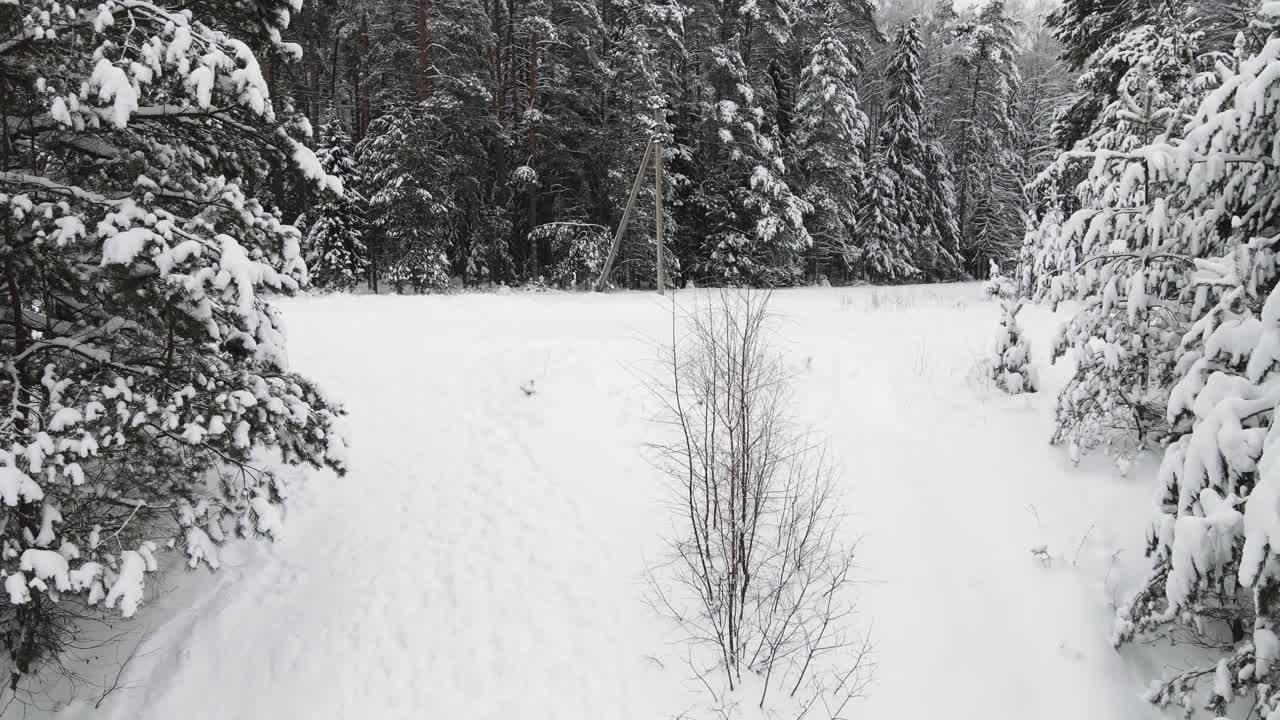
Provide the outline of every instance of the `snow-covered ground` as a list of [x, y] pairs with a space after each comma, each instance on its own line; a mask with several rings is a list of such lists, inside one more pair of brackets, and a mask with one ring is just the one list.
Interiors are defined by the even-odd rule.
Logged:
[[[348, 476], [315, 475], [297, 489], [283, 539], [269, 547], [228, 547], [218, 574], [173, 572], [148, 600], [134, 630], [150, 629], [118, 692], [63, 706], [60, 717], [228, 720], [267, 718], [430, 718], [434, 720], [671, 718], [697, 703], [659, 620], [644, 603], [643, 576], [673, 521], [663, 506], [664, 484], [641, 447], [654, 434], [646, 380], [659, 371], [657, 347], [671, 335], [671, 307], [654, 294], [515, 294], [438, 297], [319, 297], [285, 302], [293, 364], [348, 403], [354, 453]], [[1118, 654], [1106, 643], [1112, 608], [1143, 564], [1141, 519], [1150, 514], [1150, 473], [1120, 478], [1100, 460], [1072, 469], [1061, 451], [1048, 445], [1053, 399], [1068, 369], [1044, 363], [1055, 319], [1039, 307], [1023, 311], [1046, 391], [1012, 399], [991, 388], [976, 366], [988, 350], [999, 312], [974, 285], [888, 289], [807, 289], [775, 293], [776, 345], [795, 372], [796, 416], [827, 436], [842, 468], [852, 531], [860, 535], [861, 617], [875, 640], [877, 668], [870, 694], [850, 715], [865, 718], [1136, 719], [1156, 715], [1137, 695], [1154, 668]], [[1052, 557], [1047, 566], [1030, 552], [1039, 545]], [[704, 290], [679, 294], [685, 304]]]

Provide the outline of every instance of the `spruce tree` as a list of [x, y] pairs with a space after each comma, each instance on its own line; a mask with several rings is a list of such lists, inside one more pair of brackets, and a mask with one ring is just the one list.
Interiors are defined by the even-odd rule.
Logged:
[[348, 290], [369, 279], [369, 260], [364, 238], [367, 202], [361, 191], [365, 186], [351, 152], [352, 140], [336, 122], [321, 127], [323, 144], [317, 152], [321, 167], [326, 174], [341, 181], [343, 189], [341, 194], [332, 193], [311, 213], [313, 220], [305, 238], [304, 249], [312, 285], [318, 288], [334, 290]]
[[960, 273], [954, 214], [954, 195], [944, 155], [922, 138], [923, 89], [920, 76], [921, 40], [917, 18], [900, 25], [895, 33], [892, 56], [886, 74], [888, 96], [884, 123], [880, 131], [880, 148], [871, 182], [858, 203], [864, 240], [859, 252], [859, 273], [874, 281], [898, 281], [919, 277], [926, 280], [951, 279]]
[[991, 376], [997, 387], [1009, 394], [1032, 393], [1038, 391], [1039, 385], [1035, 369], [1031, 363], [1029, 343], [1017, 321], [1017, 316], [1024, 306], [1024, 301], [1020, 298], [1006, 295], [1000, 298], [1002, 309], [1002, 317], [992, 353]]
[[[1141, 57], [1118, 50], [1132, 33], [1174, 25], [1197, 30], [1184, 38], [1183, 52], [1192, 57], [1226, 49], [1237, 32], [1244, 29], [1251, 0], [1067, 0], [1049, 16], [1049, 23], [1063, 48], [1062, 56], [1071, 68], [1082, 71], [1077, 81], [1077, 92], [1069, 105], [1060, 112], [1054, 129], [1059, 149], [1067, 150], [1092, 133], [1104, 109], [1119, 99], [1121, 82]], [[1171, 78], [1156, 77], [1161, 84], [1169, 85]]]
[[801, 76], [795, 113], [797, 120], [794, 142], [797, 170], [803, 178], [803, 199], [812, 207], [806, 224], [813, 239], [815, 258], [835, 258], [846, 271], [857, 232], [856, 201], [865, 183], [863, 157], [866, 150], [867, 118], [859, 107], [855, 84], [858, 70], [845, 44], [828, 30], [813, 48], [810, 61]]
[[702, 146], [710, 175], [702, 191], [715, 193], [701, 201], [708, 210], [710, 229], [703, 243], [707, 253], [706, 272], [713, 278], [733, 284], [787, 285], [799, 280], [799, 257], [812, 241], [802, 221], [809, 204], [796, 196], [784, 177], [785, 165], [775, 142], [761, 126], [762, 111], [758, 107], [742, 55], [732, 46], [712, 46], [705, 108]]
[[1138, 148], [1176, 135], [1186, 114], [1182, 108], [1196, 95], [1197, 77], [1185, 55], [1188, 32], [1174, 16], [1164, 27], [1144, 26], [1130, 33], [1110, 51], [1136, 59], [1119, 85], [1120, 97], [1103, 111], [1093, 132], [1072, 150], [1063, 153], [1035, 182], [1038, 192], [1052, 194], [1071, 178], [1087, 175], [1076, 187], [1072, 199], [1079, 208], [1063, 221], [1051, 214], [1032, 230], [1039, 296], [1055, 303], [1070, 298], [1084, 304], [1062, 329], [1053, 349], [1054, 358], [1070, 354], [1078, 370], [1059, 397], [1054, 441], [1069, 444], [1075, 453], [1100, 446], [1127, 457], [1159, 438], [1164, 430], [1164, 400], [1171, 378], [1174, 347], [1185, 327], [1186, 257], [1168, 246], [1178, 235], [1166, 228], [1180, 219], [1166, 174], [1131, 153]]
[[854, 267], [855, 276], [879, 282], [904, 282], [917, 279], [921, 271], [913, 264], [907, 251], [908, 245], [907, 228], [899, 221], [906, 213], [900, 195], [901, 184], [896, 174], [887, 167], [882, 156], [878, 155], [872, 160], [864, 190], [859, 200], [857, 220], [859, 242], [852, 253], [851, 263]]
[[456, 208], [439, 181], [441, 168], [432, 144], [431, 124], [424, 104], [397, 108], [375, 120], [357, 151], [359, 165], [369, 185], [369, 239], [375, 272], [398, 292], [440, 290], [448, 287], [450, 276], [449, 251], [456, 227], [451, 220]]
[[977, 277], [991, 260], [1003, 260], [1012, 255], [1021, 238], [1021, 227], [1018, 221], [1022, 196], [1000, 183], [1002, 177], [1017, 177], [1017, 171], [1009, 172], [1017, 161], [1011, 150], [1015, 129], [1009, 107], [1021, 81], [1016, 61], [1015, 21], [1007, 15], [1003, 0], [994, 0], [983, 6], [975, 20], [958, 27], [961, 48], [954, 61], [961, 81], [961, 103], [950, 123], [952, 130], [949, 138], [956, 168], [957, 224], [967, 271]]

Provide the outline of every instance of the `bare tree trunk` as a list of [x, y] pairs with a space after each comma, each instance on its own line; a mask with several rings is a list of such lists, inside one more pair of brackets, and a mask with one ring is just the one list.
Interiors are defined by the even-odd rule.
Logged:
[[420, 101], [427, 101], [430, 89], [430, 43], [429, 10], [429, 0], [418, 0], [417, 6], [418, 14], [418, 93]]
[[[530, 36], [528, 42], [526, 81], [527, 89], [527, 117], [529, 121], [526, 131], [526, 141], [527, 165], [533, 167], [535, 161], [537, 130], [537, 124], [534, 120], [536, 111], [540, 45], [538, 33], [534, 32]], [[527, 190], [526, 220], [530, 238], [530, 253], [532, 274], [535, 278], [539, 274], [541, 249], [540, 243], [534, 236], [532, 231], [537, 225], [536, 211], [537, 195], [537, 188], [531, 185]]]
[[361, 12], [359, 35], [359, 58], [357, 64], [355, 92], [357, 96], [358, 114], [358, 131], [357, 136], [361, 138], [365, 137], [371, 119], [370, 114], [370, 101], [368, 83], [369, 39], [367, 13]]
[[972, 133], [974, 126], [977, 122], [976, 114], [980, 90], [981, 68], [979, 64], [975, 69], [971, 98], [969, 122], [969, 131], [966, 135], [963, 150], [960, 157], [965, 158], [965, 162], [958, 169], [961, 174], [959, 183], [958, 212], [959, 216], [958, 221], [961, 242], [966, 243], [970, 241], [971, 226], [969, 215], [969, 211], [972, 192], [972, 170], [970, 166], [973, 160]]
[[[5, 640], [14, 664], [10, 688], [16, 689], [20, 676], [30, 672], [40, 653], [39, 641], [46, 621], [42, 595], [32, 592], [29, 602], [15, 607], [14, 629]], [[16, 233], [7, 216], [4, 237], [8, 252], [5, 261], [5, 276], [9, 314], [13, 323], [12, 357], [21, 356], [30, 346], [31, 334], [26, 325], [21, 287]], [[21, 404], [9, 409], [13, 415], [14, 427], [20, 434], [29, 428], [26, 373], [24, 361], [13, 361], [13, 399]], [[39, 532], [42, 502], [23, 502], [18, 503], [15, 519], [24, 532], [14, 533], [18, 537], [32, 537]]]
[[[334, 109], [335, 115], [338, 115], [338, 103], [336, 91], [336, 80], [338, 71], [340, 54], [340, 43], [342, 31], [346, 23], [339, 23], [335, 29], [332, 49], [330, 59], [330, 72], [328, 94], [328, 98], [330, 103]], [[355, 125], [354, 118], [352, 124]], [[339, 119], [335, 116], [335, 120]]]
[[504, 62], [504, 46], [502, 40], [502, 0], [493, 0], [490, 21], [493, 45], [490, 51], [491, 68], [494, 84], [491, 103], [491, 112], [496, 121], [497, 130], [491, 142], [490, 152], [493, 171], [493, 183], [489, 199], [496, 207], [505, 208], [508, 201], [508, 175], [507, 150], [505, 140], [505, 121], [506, 77]]

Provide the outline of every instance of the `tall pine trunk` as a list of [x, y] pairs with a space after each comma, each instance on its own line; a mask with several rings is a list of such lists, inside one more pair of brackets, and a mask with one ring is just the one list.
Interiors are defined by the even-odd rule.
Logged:
[[358, 128], [357, 137], [361, 138], [365, 137], [371, 119], [370, 114], [370, 105], [368, 71], [369, 53], [369, 38], [367, 13], [363, 11], [361, 15], [358, 41], [359, 45], [359, 55], [355, 77], [355, 93], [357, 97]]
[[[528, 43], [528, 64], [526, 76], [527, 90], [527, 107], [529, 122], [526, 133], [527, 164], [533, 168], [536, 149], [536, 112], [539, 52], [539, 37], [536, 32], [531, 34]], [[536, 212], [537, 188], [531, 184], [527, 190], [526, 220], [530, 239], [530, 252], [533, 276], [537, 277], [540, 266], [540, 246], [538, 240], [533, 239], [533, 231], [537, 224]]]
[[429, 0], [418, 0], [417, 6], [418, 12], [418, 51], [417, 56], [419, 76], [418, 81], [418, 93], [420, 101], [426, 101], [430, 90], [430, 36], [429, 13]]

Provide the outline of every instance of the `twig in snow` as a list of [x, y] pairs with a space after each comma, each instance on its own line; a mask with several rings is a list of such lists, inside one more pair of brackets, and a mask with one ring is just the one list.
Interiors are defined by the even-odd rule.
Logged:
[[1092, 522], [1088, 529], [1082, 538], [1078, 546], [1072, 563], [1073, 567], [1078, 567], [1078, 561], [1079, 555], [1085, 543], [1095, 526]]
[[111, 684], [105, 688], [99, 700], [95, 703], [94, 708], [98, 710], [107, 697], [118, 690], [126, 690], [132, 686], [121, 686], [121, 680], [125, 671], [130, 663], [137, 655], [138, 650], [142, 643], [146, 641], [150, 634], [149, 631], [144, 631], [138, 641], [118, 668], [114, 679]]
[[1041, 544], [1032, 547], [1030, 551], [1033, 557], [1044, 567], [1049, 567], [1052, 562], [1052, 558], [1047, 549], [1047, 545]]

